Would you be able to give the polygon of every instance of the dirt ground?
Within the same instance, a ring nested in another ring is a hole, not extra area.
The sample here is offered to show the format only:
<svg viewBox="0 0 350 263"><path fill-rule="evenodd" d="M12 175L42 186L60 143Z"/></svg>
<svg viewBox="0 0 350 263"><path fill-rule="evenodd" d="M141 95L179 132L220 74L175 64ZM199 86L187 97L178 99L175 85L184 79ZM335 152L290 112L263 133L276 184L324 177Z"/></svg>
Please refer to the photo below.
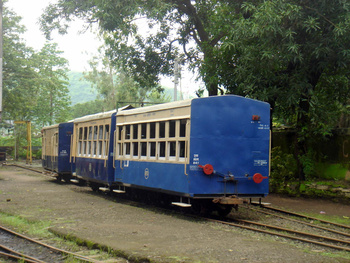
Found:
<svg viewBox="0 0 350 263"><path fill-rule="evenodd" d="M322 248L312 249L305 249L304 245L285 240L217 224L191 219L171 213L162 212L162 210L130 205L117 198L106 197L102 194L95 194L87 187L81 187L69 184L57 184L54 180L39 174L12 167L0 167L0 211L34 220L44 220L51 221L51 228L55 231L76 236L82 239L107 246L119 251L128 257L135 257L141 259L148 259L154 262L307 262L350 262L344 258L324 256ZM324 201L292 199L275 196L270 196L265 200L277 206L288 208L298 212L320 213L322 211L327 215L350 216L350 206L342 205Z"/></svg>

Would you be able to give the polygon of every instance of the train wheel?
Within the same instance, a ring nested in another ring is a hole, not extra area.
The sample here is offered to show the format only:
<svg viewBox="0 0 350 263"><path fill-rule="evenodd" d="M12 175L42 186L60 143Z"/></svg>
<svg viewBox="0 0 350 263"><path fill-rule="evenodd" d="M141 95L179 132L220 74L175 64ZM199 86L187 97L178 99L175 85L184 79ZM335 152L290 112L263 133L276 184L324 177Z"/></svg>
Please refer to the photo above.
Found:
<svg viewBox="0 0 350 263"><path fill-rule="evenodd" d="M193 202L191 208L193 213L196 214L204 216L210 215L213 210L212 207L212 205L206 202Z"/></svg>
<svg viewBox="0 0 350 263"><path fill-rule="evenodd" d="M89 185L94 192L98 192L99 190L99 185L94 183L90 183Z"/></svg>
<svg viewBox="0 0 350 263"><path fill-rule="evenodd" d="M70 178L70 176L67 176L63 177L64 182L66 183L70 183L71 176Z"/></svg>
<svg viewBox="0 0 350 263"><path fill-rule="evenodd" d="M60 183L62 180L62 174L61 176L60 174L56 176L56 181Z"/></svg>
<svg viewBox="0 0 350 263"><path fill-rule="evenodd" d="M219 216L224 217L225 217L232 211L232 207L230 206L224 206L220 205L217 207L217 211L219 215Z"/></svg>

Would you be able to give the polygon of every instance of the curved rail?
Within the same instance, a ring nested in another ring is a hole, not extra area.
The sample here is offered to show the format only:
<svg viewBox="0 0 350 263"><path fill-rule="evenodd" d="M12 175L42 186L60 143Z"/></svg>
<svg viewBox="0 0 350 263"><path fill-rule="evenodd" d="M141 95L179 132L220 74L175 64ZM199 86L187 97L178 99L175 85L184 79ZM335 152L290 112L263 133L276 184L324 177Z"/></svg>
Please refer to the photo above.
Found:
<svg viewBox="0 0 350 263"><path fill-rule="evenodd" d="M272 213L266 212L268 211L258 210L254 209L254 211L268 215L274 216L279 218L302 224L305 225L315 228L330 232L340 235L347 236L345 237L350 237L350 234L348 233L339 231L332 229L309 223L291 218L290 218ZM333 225L333 222L326 223L329 224Z"/></svg>
<svg viewBox="0 0 350 263"><path fill-rule="evenodd" d="M37 170L33 168L19 165L15 164L2 164L5 166L12 166L28 170L32 171L42 174L46 171L38 170Z"/></svg>
<svg viewBox="0 0 350 263"><path fill-rule="evenodd" d="M26 258L23 254L23 256L18 256L11 254L3 252L0 252L0 258L1 256L15 260L17 260L19 262L35 263L39 263L38 261L34 261Z"/></svg>
<svg viewBox="0 0 350 263"><path fill-rule="evenodd" d="M309 216L304 215L299 213L292 212L285 210L269 206L263 205L261 205L261 207L274 211L291 215L296 216L302 218L313 220L315 220L323 223L332 225L348 229L350 229L350 227L349 225L345 225L332 222Z"/></svg>
<svg viewBox="0 0 350 263"><path fill-rule="evenodd" d="M53 251L61 253L67 255L69 255L75 258L85 262L94 263L99 262L97 261L87 257L82 256L78 254L74 253L61 249L57 248L41 242L28 237L24 235L20 234L2 226L0 226L0 228L1 230L10 234L21 238L36 244L47 248ZM31 258L27 256L26 257L32 260L37 260L34 262L39 262L39 260L37 259Z"/></svg>
<svg viewBox="0 0 350 263"><path fill-rule="evenodd" d="M335 249L339 250L348 251L350 252L350 248L346 247L339 246L309 239L284 234L262 229L257 228L250 226L244 225L237 223L230 222L219 220L207 218L204 218L209 221L223 224L242 228L245 229L263 233L276 236L282 237L295 240L301 241L318 245ZM327 237L310 234L305 232L295 231L289 229L285 229L277 227L251 221L239 220L239 221L243 223L248 223L248 221L250 225L262 226L276 229L279 228L278 230L286 231L301 235L320 239L321 240L327 239L331 239L333 238L327 238ZM344 243L344 240L333 239L334 240L331 241L335 242ZM349 242L350 243L350 242L346 241L348 245Z"/></svg>
<svg viewBox="0 0 350 263"><path fill-rule="evenodd" d="M0 244L0 249L5 250L3 251L7 251L10 253L0 252L0 256L6 257L12 259L19 261L21 261L31 263L45 263L45 262L35 258L29 256L19 252L13 250L5 246L1 245Z"/></svg>

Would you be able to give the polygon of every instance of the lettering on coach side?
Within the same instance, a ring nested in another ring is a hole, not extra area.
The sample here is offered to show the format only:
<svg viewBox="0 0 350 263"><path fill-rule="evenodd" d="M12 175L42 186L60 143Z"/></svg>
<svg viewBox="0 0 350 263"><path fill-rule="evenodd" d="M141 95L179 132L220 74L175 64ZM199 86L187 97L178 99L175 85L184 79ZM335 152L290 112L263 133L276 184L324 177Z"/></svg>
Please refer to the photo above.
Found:
<svg viewBox="0 0 350 263"><path fill-rule="evenodd" d="M267 160L254 160L254 166L267 166L268 163Z"/></svg>
<svg viewBox="0 0 350 263"><path fill-rule="evenodd" d="M66 150L61 150L60 155L60 156L64 157L62 156L68 156L68 154Z"/></svg>

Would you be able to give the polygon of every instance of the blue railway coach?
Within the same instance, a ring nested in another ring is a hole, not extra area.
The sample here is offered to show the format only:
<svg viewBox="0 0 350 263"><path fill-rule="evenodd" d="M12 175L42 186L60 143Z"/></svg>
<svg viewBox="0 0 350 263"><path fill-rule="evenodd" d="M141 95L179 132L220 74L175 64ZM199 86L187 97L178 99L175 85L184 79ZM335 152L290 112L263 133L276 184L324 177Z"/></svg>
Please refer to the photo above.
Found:
<svg viewBox="0 0 350 263"><path fill-rule="evenodd" d="M71 172L72 168L69 160L71 152L70 151L71 137L73 133L73 122L66 122L68 123L63 123L45 127L42 130L42 166L47 170L53 172L58 180L63 179L68 182L71 177Z"/></svg>
<svg viewBox="0 0 350 263"><path fill-rule="evenodd" d="M100 185L111 184L113 181L113 165L112 161L113 149L113 135L115 128L115 118L116 110L100 113L78 118L74 120L74 133L72 145L72 161L75 165L75 170L72 175L77 179L89 183L93 190L97 190Z"/></svg>
<svg viewBox="0 0 350 263"><path fill-rule="evenodd" d="M114 135L116 124L116 109L108 112L99 113L75 119L74 120L74 134L71 147L72 149L72 162L75 168L73 172L73 177L81 181L87 182L93 190L97 190L104 186L108 186L113 184L114 180L113 153ZM130 106L125 107L118 110L124 110L130 108Z"/></svg>
<svg viewBox="0 0 350 263"><path fill-rule="evenodd" d="M270 158L270 107L268 103L232 95L193 99L118 112L116 116L117 122L114 163L115 169L115 185L142 189L165 193L169 194L178 198L174 204L182 206L194 205L204 207L214 203L219 207L235 207L242 202L242 198L249 197L263 197L268 194Z"/></svg>

